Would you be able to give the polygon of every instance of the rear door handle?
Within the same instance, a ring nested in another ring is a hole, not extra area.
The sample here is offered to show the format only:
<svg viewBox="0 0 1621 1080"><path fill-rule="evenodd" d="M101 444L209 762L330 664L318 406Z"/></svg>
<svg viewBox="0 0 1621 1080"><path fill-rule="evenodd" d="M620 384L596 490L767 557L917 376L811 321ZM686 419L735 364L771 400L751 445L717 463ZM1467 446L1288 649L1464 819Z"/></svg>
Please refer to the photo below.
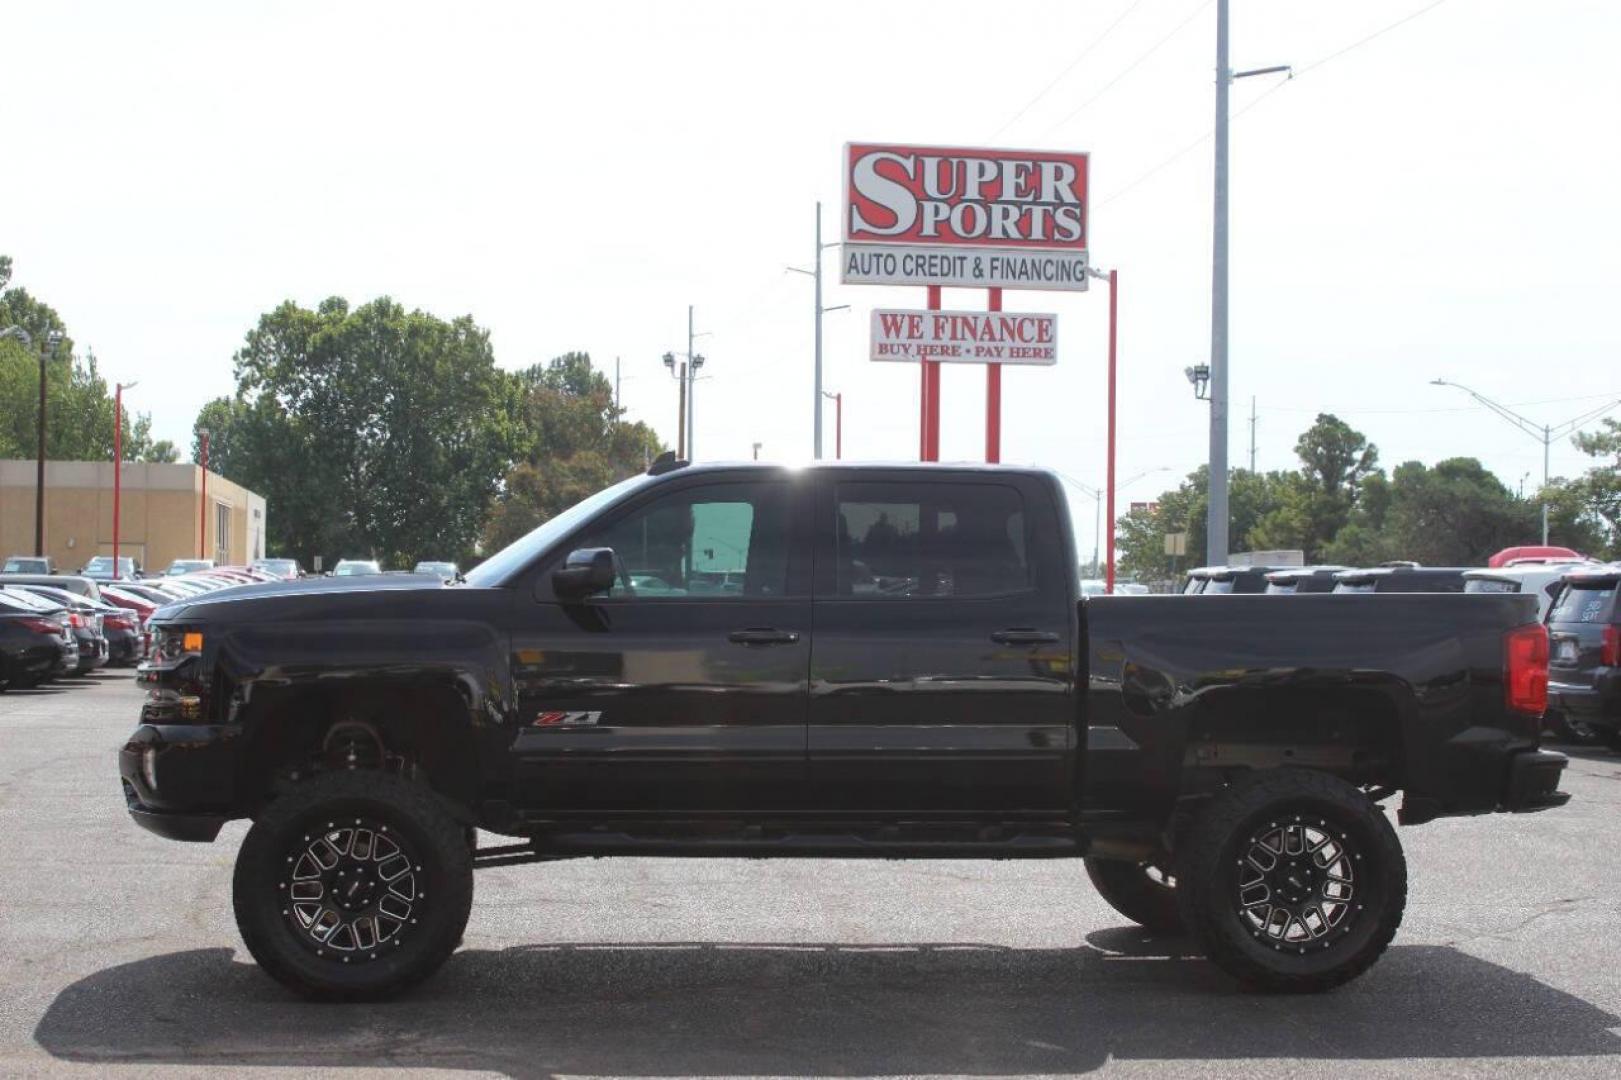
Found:
<svg viewBox="0 0 1621 1080"><path fill-rule="evenodd" d="M1011 628L993 632L990 636L994 643L1009 645L1028 645L1057 643L1059 638L1058 634L1026 628Z"/></svg>
<svg viewBox="0 0 1621 1080"><path fill-rule="evenodd" d="M745 645L766 645L793 644L798 642L800 635L796 632L779 630L772 628L747 628L729 632L728 637L729 642Z"/></svg>

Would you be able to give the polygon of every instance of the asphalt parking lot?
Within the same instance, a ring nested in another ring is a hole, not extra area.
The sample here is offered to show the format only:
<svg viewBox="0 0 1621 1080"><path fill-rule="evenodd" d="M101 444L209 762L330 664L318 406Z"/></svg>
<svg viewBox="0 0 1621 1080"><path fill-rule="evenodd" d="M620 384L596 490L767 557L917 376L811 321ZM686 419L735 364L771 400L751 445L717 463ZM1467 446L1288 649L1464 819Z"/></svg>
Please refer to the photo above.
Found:
<svg viewBox="0 0 1621 1080"><path fill-rule="evenodd" d="M230 866L245 827L233 824L215 845L168 844L135 828L124 812L112 755L132 725L140 697L126 674L100 674L68 685L0 696L0 1075L8 1076L389 1073L514 1076L591 1075L1117 1074L1291 1076L1320 1071L1343 1075L1621 1075L1621 870L1614 852L1621 758L1585 750L1566 773L1573 803L1549 814L1448 821L1402 831L1412 870L1411 902L1396 945L1368 976L1331 995L1301 999L1243 994L1180 941L1144 937L1092 895L1079 863L594 860L482 871L465 945L438 976L406 1000L375 1006L315 1006L296 1000L258 972L240 947L229 909Z"/></svg>

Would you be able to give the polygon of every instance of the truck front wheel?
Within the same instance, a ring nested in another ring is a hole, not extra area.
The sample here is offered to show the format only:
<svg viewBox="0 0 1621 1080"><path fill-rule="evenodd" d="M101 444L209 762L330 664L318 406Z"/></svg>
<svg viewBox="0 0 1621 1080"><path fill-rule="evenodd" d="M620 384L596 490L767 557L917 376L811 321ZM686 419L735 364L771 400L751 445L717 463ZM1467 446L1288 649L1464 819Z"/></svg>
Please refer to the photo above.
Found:
<svg viewBox="0 0 1621 1080"><path fill-rule="evenodd" d="M1324 774L1290 769L1261 773L1218 794L1194 821L1179 847L1176 891L1186 926L1214 963L1252 988L1280 992L1318 992L1343 984L1369 968L1388 946L1400 924L1406 899L1406 866L1400 844L1384 813L1353 785Z"/></svg>
<svg viewBox="0 0 1621 1080"><path fill-rule="evenodd" d="M1088 877L1101 897L1118 913L1149 930L1162 933L1180 933L1183 929L1174 880L1153 864L1088 857L1084 860Z"/></svg>
<svg viewBox="0 0 1621 1080"><path fill-rule="evenodd" d="M468 918L472 894L472 857L463 831L427 789L390 775L367 770L318 775L269 804L250 830L238 854L233 884L234 907L239 930L251 954L266 972L302 996L332 1000L373 1000L393 996L435 972L456 948Z"/></svg>

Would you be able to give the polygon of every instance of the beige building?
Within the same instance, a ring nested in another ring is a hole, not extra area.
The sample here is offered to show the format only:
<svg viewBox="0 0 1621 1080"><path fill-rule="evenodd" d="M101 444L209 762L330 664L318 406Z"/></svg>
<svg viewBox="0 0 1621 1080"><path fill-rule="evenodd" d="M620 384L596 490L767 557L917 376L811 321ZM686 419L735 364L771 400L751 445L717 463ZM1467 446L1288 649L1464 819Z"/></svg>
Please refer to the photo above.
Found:
<svg viewBox="0 0 1621 1080"><path fill-rule="evenodd" d="M243 564L265 555L265 499L210 472L203 495L203 472L197 465L127 462L122 466L120 556L134 557L143 569L157 573L177 558L208 557L222 564ZM110 462L47 461L45 483L44 554L53 558L59 570L72 572L80 568L95 554L112 554L114 465ZM0 459L0 557L34 554L36 479L36 461Z"/></svg>

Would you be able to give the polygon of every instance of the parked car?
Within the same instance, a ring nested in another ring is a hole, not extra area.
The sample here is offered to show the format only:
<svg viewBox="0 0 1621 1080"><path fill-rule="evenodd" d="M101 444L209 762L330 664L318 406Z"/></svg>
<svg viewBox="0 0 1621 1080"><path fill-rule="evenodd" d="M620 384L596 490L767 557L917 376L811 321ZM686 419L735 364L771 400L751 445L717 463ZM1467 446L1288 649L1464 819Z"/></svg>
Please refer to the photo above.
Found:
<svg viewBox="0 0 1621 1080"><path fill-rule="evenodd" d="M294 559L288 558L266 558L253 561L251 565L254 569L259 570L276 578L287 580L295 580L305 575L301 565Z"/></svg>
<svg viewBox="0 0 1621 1080"><path fill-rule="evenodd" d="M0 586L11 584L38 584L61 588L98 602L100 601L99 585L95 579L77 575L43 574L7 574L0 574Z"/></svg>
<svg viewBox="0 0 1621 1080"><path fill-rule="evenodd" d="M412 572L418 574L431 574L437 576L445 581L454 581L460 577L460 571L456 563L445 561L418 561Z"/></svg>
<svg viewBox="0 0 1621 1080"><path fill-rule="evenodd" d="M77 645L77 661L73 668L60 673L64 675L83 675L106 664L108 657L107 642L102 630L99 617L88 609L88 602L79 596L77 604L68 607L54 599L40 596L28 589L11 583L0 587L15 604L19 602L29 605L42 614L62 614ZM64 592L67 597L75 595Z"/></svg>
<svg viewBox="0 0 1621 1080"><path fill-rule="evenodd" d="M142 575L139 565L132 557L118 556L116 570L113 557L109 555L99 555L91 558L80 571L81 576L97 580L136 580Z"/></svg>
<svg viewBox="0 0 1621 1080"><path fill-rule="evenodd" d="M6 558L3 565L0 569L0 573L11 574L31 574L50 575L56 573L54 562L50 557L24 556L13 555Z"/></svg>
<svg viewBox="0 0 1621 1080"><path fill-rule="evenodd" d="M146 645L139 614L107 601L107 594L113 588L110 584L102 590L103 601L97 602L62 589L41 585L23 584L6 587L28 591L79 615L92 624L105 640L107 665L112 666L127 666L137 664L146 657Z"/></svg>
<svg viewBox="0 0 1621 1080"><path fill-rule="evenodd" d="M215 564L214 559L184 559L176 558L163 572L164 576L173 577L213 568Z"/></svg>
<svg viewBox="0 0 1621 1080"><path fill-rule="evenodd" d="M1588 561L1557 563L1546 563L1539 560L1523 562L1517 560L1501 568L1468 570L1464 575L1464 593L1526 593L1537 597L1539 606L1539 619L1545 619L1562 586L1565 575L1572 570L1597 565Z"/></svg>
<svg viewBox="0 0 1621 1080"><path fill-rule="evenodd" d="M340 577L373 575L382 574L379 562L375 560L353 560L346 559L338 561L332 572L332 576Z"/></svg>
<svg viewBox="0 0 1621 1080"><path fill-rule="evenodd" d="M1539 545L1523 545L1503 549L1488 558L1487 567L1493 569L1531 561L1565 563L1590 561L1584 556L1568 547Z"/></svg>
<svg viewBox="0 0 1621 1080"><path fill-rule="evenodd" d="M179 598L181 594L167 588L168 579L149 579L139 582L118 582L108 588L116 588L119 592L145 600L156 607L160 607Z"/></svg>
<svg viewBox="0 0 1621 1080"><path fill-rule="evenodd" d="M63 612L54 612L16 598L10 590L0 588L0 690L32 688L54 676L75 669L78 663L78 646Z"/></svg>
<svg viewBox="0 0 1621 1080"><path fill-rule="evenodd" d="M1349 568L1343 566L1315 565L1271 571L1267 575L1265 593L1275 595L1330 593L1335 590L1337 575Z"/></svg>
<svg viewBox="0 0 1621 1080"><path fill-rule="evenodd" d="M416 575L254 586L171 605L153 617L158 655L141 670L150 695L118 762L127 807L138 824L172 840L213 841L229 818L253 818L237 856L232 899L243 941L265 972L312 998L376 998L399 992L437 970L462 940L477 866L598 855L1082 858L1105 900L1137 923L1191 933L1195 947L1247 985L1281 991L1324 991L1365 971L1394 938L1407 894L1405 858L1383 803L1400 795L1399 822L1562 805L1563 756L1538 749L1547 675L1547 635L1526 595L1346 597L1335 603L1081 596L1063 485L1046 471L1003 467L686 465L665 454L649 470L560 513L447 588ZM739 573L737 591L695 594L691 574ZM469 827L513 835L514 843L473 851ZM643 596L634 578L652 575L669 591Z"/></svg>
<svg viewBox="0 0 1621 1080"><path fill-rule="evenodd" d="M1267 574L1283 568L1272 566L1224 566L1220 567L1202 567L1189 570L1182 594L1212 595L1237 593L1244 594L1264 593L1267 588Z"/></svg>
<svg viewBox="0 0 1621 1080"><path fill-rule="evenodd" d="M1621 752L1621 612L1617 612L1616 597L1621 578L1621 566L1607 565L1567 571L1560 591L1547 615L1551 653L1549 677L1549 715L1562 733L1580 742L1597 741Z"/></svg>
<svg viewBox="0 0 1621 1080"><path fill-rule="evenodd" d="M1385 566L1341 571L1336 577L1333 592L1337 594L1382 593L1460 593L1464 591L1465 580L1463 575L1473 567L1427 567L1414 564Z"/></svg>

